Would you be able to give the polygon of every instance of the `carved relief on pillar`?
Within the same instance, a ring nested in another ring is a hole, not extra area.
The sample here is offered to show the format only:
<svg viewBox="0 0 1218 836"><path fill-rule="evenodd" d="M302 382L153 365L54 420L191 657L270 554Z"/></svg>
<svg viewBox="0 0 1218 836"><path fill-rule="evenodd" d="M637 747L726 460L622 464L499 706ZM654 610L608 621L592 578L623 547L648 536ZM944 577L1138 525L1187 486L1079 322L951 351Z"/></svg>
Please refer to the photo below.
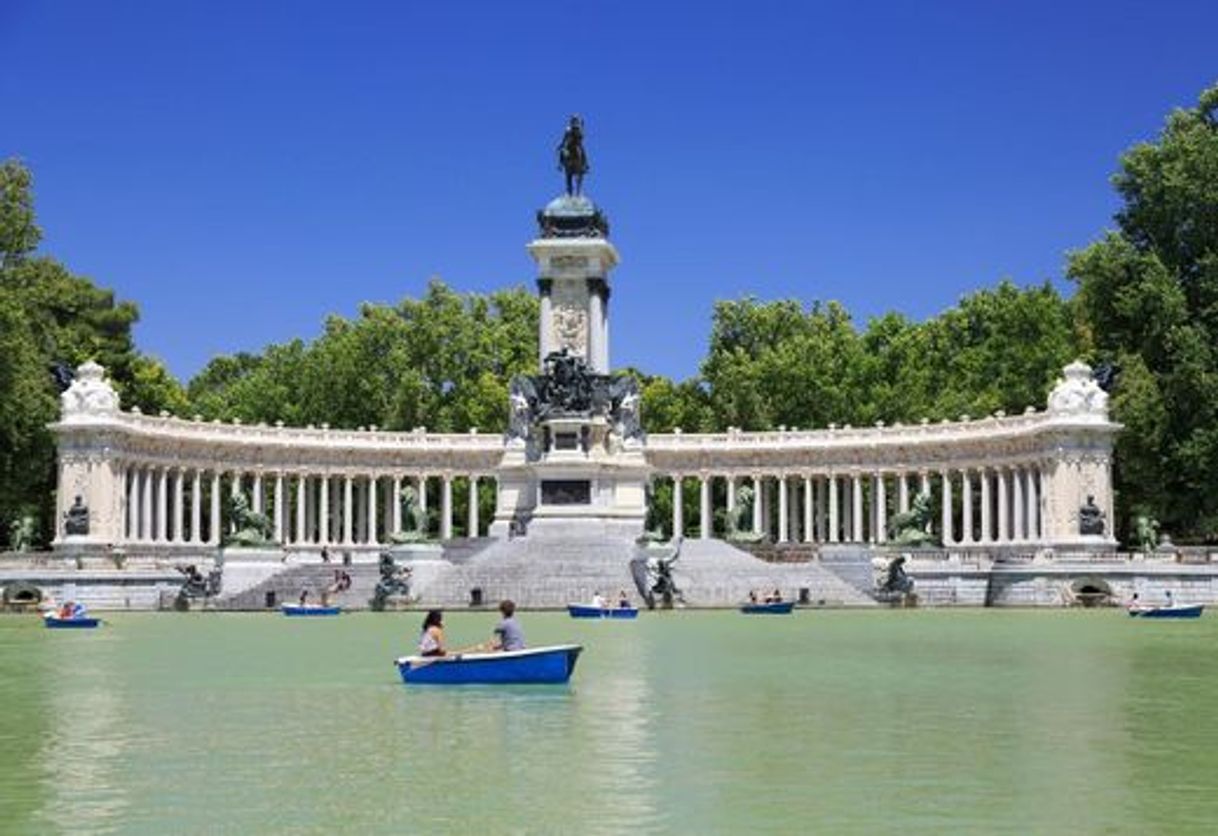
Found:
<svg viewBox="0 0 1218 836"><path fill-rule="evenodd" d="M575 283L567 282L560 282L555 284L551 295L553 308L552 316L554 343L556 351L566 347L571 353L586 357L588 342L588 325L585 293L583 287Z"/></svg>

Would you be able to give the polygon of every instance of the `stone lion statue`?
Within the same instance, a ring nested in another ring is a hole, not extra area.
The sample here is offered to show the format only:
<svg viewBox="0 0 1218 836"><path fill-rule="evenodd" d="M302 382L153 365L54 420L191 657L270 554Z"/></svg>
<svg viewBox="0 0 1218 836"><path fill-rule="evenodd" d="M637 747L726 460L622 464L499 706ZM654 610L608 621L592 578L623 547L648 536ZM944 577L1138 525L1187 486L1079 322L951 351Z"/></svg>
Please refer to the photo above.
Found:
<svg viewBox="0 0 1218 836"><path fill-rule="evenodd" d="M917 547L938 545L938 540L927 530L931 517L931 501L928 493L919 493L914 498L908 511L896 514L888 521L888 533L890 541L897 545Z"/></svg>
<svg viewBox="0 0 1218 836"><path fill-rule="evenodd" d="M244 494L238 493L228 498L228 510L229 518L235 530L224 538L224 545L249 546L262 546L274 544L273 536L274 526L270 519L264 514L252 511Z"/></svg>

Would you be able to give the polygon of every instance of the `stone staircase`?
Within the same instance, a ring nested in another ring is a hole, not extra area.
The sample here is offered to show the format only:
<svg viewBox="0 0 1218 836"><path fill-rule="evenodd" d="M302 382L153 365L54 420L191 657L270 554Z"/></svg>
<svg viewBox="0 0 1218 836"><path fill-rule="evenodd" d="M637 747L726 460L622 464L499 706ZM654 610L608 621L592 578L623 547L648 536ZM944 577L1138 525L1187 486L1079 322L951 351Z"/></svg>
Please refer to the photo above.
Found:
<svg viewBox="0 0 1218 836"><path fill-rule="evenodd" d="M630 561L644 554L632 540L590 536L550 537L541 538L491 539L460 539L444 542L442 551L398 560L400 565L411 567L413 607L492 608L505 597L529 608L561 608L572 602L587 601L598 591L611 598L624 589L635 603L641 601L630 570ZM761 595L780 588L784 598L829 606L873 606L869 555L836 555L832 558L767 561L722 540L685 540L674 568L674 577L689 607L727 607L739 605L753 589ZM331 597L331 602L346 609L367 609L380 574L376 563L309 563L289 563L254 585L212 602L217 610L264 610L271 592L275 606L297 602L302 589L309 590L309 601L319 603L321 591L333 583L335 569L347 571L352 577L351 589Z"/></svg>
<svg viewBox="0 0 1218 836"><path fill-rule="evenodd" d="M274 594L272 606L277 607L286 603L297 603L302 590L308 590L310 603L319 604L322 591L333 584L335 570L345 571L352 577L352 585L347 591L330 596L330 603L348 609L366 609L379 578L379 570L375 564L359 563L345 566L333 563L288 564L284 569L256 585L230 596L222 596L214 602L214 608L222 610L262 610L267 608L269 592Z"/></svg>
<svg viewBox="0 0 1218 836"><path fill-rule="evenodd" d="M673 565L677 584L685 594L687 603L697 606L729 606L742 602L750 590L756 590L760 595L778 588L786 599L800 600L802 590L807 590L807 601L814 605L862 607L876 606L875 600L862 589L844 579L819 560L767 562L724 540L684 540L679 560Z"/></svg>

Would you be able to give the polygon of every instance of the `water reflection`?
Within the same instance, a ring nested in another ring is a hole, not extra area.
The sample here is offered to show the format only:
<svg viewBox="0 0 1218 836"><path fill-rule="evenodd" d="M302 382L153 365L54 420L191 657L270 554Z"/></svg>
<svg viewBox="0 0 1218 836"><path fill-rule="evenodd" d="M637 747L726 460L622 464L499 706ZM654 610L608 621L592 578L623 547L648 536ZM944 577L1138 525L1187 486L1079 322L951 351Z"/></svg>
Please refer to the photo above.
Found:
<svg viewBox="0 0 1218 836"><path fill-rule="evenodd" d="M48 735L43 736L36 761L45 781L45 802L35 815L34 820L57 831L86 830L119 823L130 803L122 776L130 730L121 690L120 671L116 669L114 649L122 639L114 634L75 632L49 635L41 648L47 687L42 693L50 722Z"/></svg>

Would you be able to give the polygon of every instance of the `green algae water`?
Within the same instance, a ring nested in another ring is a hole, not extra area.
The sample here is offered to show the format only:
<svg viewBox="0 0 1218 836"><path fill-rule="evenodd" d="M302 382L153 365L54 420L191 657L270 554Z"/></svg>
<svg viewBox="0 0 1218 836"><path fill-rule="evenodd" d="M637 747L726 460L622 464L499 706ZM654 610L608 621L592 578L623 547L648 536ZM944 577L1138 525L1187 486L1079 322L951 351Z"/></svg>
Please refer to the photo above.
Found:
<svg viewBox="0 0 1218 836"><path fill-rule="evenodd" d="M422 614L357 614L328 619L289 619L273 615L117 614L97 631L49 631L30 616L0 617L0 831L10 833L655 832L939 832L1078 833L1212 832L1218 819L1218 620L1209 612L1199 622L1141 622L1116 611L1014 612L992 611L805 611L784 618L726 612L643 613L636 622L576 621L556 613L523 613L530 644L577 641L586 647L570 686L404 687L391 660L412 647ZM451 645L486 638L495 618L489 613L451 613L446 620Z"/></svg>

